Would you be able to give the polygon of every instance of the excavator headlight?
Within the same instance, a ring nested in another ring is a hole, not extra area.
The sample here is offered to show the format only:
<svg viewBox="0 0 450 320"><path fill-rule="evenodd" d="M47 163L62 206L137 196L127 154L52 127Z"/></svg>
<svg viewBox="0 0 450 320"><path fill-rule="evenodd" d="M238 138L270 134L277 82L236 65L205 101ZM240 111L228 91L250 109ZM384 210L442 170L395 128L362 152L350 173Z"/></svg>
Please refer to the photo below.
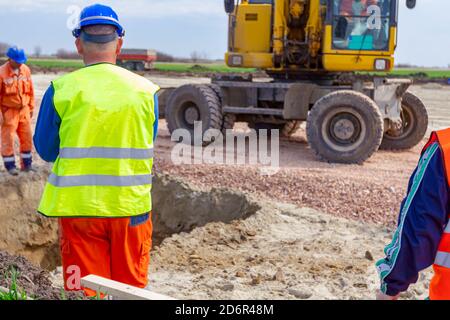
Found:
<svg viewBox="0 0 450 320"><path fill-rule="evenodd" d="M238 67L243 65L243 57L240 55L232 55L228 57L230 58L229 59L228 63L229 65L234 67Z"/></svg>
<svg viewBox="0 0 450 320"><path fill-rule="evenodd" d="M389 61L384 59L376 59L375 62L375 70L381 71L388 70L389 68Z"/></svg>

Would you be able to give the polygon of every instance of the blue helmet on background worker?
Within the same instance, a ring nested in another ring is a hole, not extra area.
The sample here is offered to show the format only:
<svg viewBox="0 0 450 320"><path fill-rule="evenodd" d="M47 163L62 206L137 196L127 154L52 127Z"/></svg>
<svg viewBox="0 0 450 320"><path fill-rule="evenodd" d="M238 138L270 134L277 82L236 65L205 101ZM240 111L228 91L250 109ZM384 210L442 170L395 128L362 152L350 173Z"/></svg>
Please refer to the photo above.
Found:
<svg viewBox="0 0 450 320"><path fill-rule="evenodd" d="M27 57L24 50L23 49L19 49L17 46L13 46L8 49L6 55L8 58L14 61L19 64L23 64L27 62Z"/></svg>
<svg viewBox="0 0 450 320"><path fill-rule="evenodd" d="M116 27L118 36L122 38L125 34L125 31L119 21L117 13L110 7L105 5L99 4L95 4L84 8L81 13L78 25L72 32L75 38L80 37L83 28L88 26L95 25L111 25Z"/></svg>

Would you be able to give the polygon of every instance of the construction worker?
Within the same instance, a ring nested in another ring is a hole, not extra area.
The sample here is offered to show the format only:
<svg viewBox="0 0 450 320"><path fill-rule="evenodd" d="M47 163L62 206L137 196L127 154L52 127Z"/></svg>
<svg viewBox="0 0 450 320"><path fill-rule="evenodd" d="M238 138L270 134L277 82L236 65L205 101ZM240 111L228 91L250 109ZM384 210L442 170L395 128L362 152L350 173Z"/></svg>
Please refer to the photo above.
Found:
<svg viewBox="0 0 450 320"><path fill-rule="evenodd" d="M341 1L340 10L340 15L347 16L368 16L368 14L367 10L370 5L375 5L379 2L376 0L343 0Z"/></svg>
<svg viewBox="0 0 450 320"><path fill-rule="evenodd" d="M429 287L429 299L434 300L450 300L450 225L449 220L450 196L450 129L434 132L423 150L420 161L409 182L408 193L401 206L397 229L390 244L384 250L386 257L376 263L381 279L381 289L376 298L382 300L397 300L400 293L406 291L411 284L417 282L419 272L433 265L434 276Z"/></svg>
<svg viewBox="0 0 450 320"><path fill-rule="evenodd" d="M111 7L95 4L85 8L81 11L79 26L72 32L76 39L76 47L86 66L79 70L63 76L52 83L46 92L42 102L34 138L37 151L44 160L55 163L42 196L38 211L48 217L58 217L60 228L60 245L64 274L65 290L80 290L74 275L84 276L92 274L142 288L146 287L150 248L152 243L151 198L153 154L153 145L157 132L158 114L156 93L160 88L146 79L115 65L117 56L120 52L125 32L116 13ZM85 288L86 295L91 296L95 293Z"/></svg>
<svg viewBox="0 0 450 320"><path fill-rule="evenodd" d="M0 66L0 106L1 110L0 117L2 146L1 150L5 168L12 175L19 175L16 166L14 147L14 139L17 133L20 144L21 166L22 171L32 171L32 142L31 121L35 104L33 83L32 82L30 69L25 65L27 58L24 50L16 47L12 47L7 50L8 61L4 65Z"/></svg>

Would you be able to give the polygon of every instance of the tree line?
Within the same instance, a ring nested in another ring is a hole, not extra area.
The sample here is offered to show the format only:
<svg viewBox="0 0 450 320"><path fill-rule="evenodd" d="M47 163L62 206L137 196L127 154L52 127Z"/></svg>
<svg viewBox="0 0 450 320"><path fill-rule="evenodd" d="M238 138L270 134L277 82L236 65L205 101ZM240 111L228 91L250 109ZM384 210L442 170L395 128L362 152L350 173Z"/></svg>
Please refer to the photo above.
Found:
<svg viewBox="0 0 450 320"><path fill-rule="evenodd" d="M206 53L195 51L191 53L189 58L180 58L164 52L158 51L157 50L158 62L191 62L195 63L208 62L208 57ZM50 56L60 59L80 59L79 54L75 51L60 48L54 54ZM29 55L35 58L39 58L43 56L43 51L41 46L37 45ZM0 57L5 56L7 50L11 45L7 43L0 42Z"/></svg>

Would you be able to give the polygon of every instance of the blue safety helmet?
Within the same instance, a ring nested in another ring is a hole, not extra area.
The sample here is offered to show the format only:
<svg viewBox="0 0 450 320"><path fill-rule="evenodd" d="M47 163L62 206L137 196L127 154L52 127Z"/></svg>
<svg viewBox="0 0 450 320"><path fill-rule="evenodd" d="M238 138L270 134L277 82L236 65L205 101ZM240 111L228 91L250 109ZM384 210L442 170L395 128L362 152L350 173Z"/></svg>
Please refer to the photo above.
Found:
<svg viewBox="0 0 450 320"><path fill-rule="evenodd" d="M9 58L19 64L23 64L27 62L27 58L25 53L23 49L19 49L17 46L13 46L8 49L6 54L8 58Z"/></svg>
<svg viewBox="0 0 450 320"><path fill-rule="evenodd" d="M83 9L80 15L79 23L77 27L72 32L73 36L77 38L81 36L83 27L94 25L111 25L117 27L117 33L119 37L123 37L125 35L125 31L121 25L117 13L110 7L105 5L99 4L94 4Z"/></svg>

